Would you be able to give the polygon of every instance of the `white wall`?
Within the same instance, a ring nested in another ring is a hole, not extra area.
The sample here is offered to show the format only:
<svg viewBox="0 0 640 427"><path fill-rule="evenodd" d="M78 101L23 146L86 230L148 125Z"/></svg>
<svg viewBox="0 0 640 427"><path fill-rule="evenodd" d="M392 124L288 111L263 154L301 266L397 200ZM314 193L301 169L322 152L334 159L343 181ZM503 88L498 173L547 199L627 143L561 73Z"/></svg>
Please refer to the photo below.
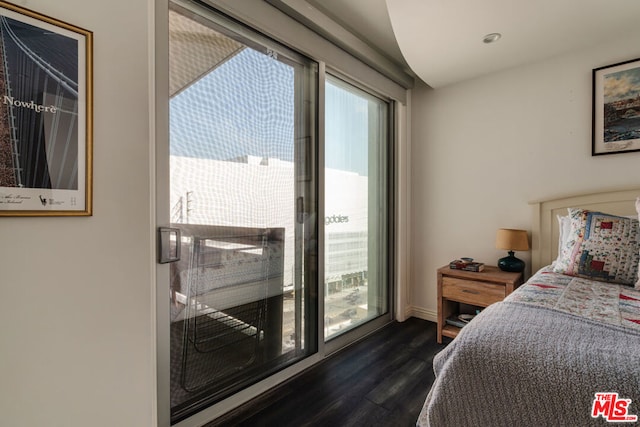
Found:
<svg viewBox="0 0 640 427"><path fill-rule="evenodd" d="M412 101L412 219L413 240L412 244L411 297L414 315L434 321L437 309L436 292L436 269L456 258L466 256L493 265L507 253L494 248L496 230L501 227L531 230L532 210L527 202L557 196L636 185L640 182L640 152L591 157L592 69L640 57L640 32L636 31L618 42L599 45L592 48L434 90L421 83L414 89ZM528 263L531 253L515 253Z"/></svg>
<svg viewBox="0 0 640 427"><path fill-rule="evenodd" d="M15 0L17 4L94 31L94 216L86 218L0 218L0 289L2 300L0 319L0 424L10 426L155 426L155 304L151 226L153 179L149 156L153 153L150 131L150 26L154 1L119 0L104 2L79 0ZM636 34L626 40L434 91L419 85L414 92L412 104L413 214L412 302L416 315L435 316L435 268L458 256L470 256L492 263L503 254L492 247L497 227L529 227L531 216L527 201L553 195L638 184L640 152L594 158L590 157L591 68L640 57Z"/></svg>
<svg viewBox="0 0 640 427"><path fill-rule="evenodd" d="M155 424L155 367L153 254L151 248L150 221L151 209L149 58L149 25L153 1L114 0L107 2L80 0L13 0L17 4L94 32L94 216L81 218L0 218L0 299L0 425L13 427L52 426L149 426Z"/></svg>

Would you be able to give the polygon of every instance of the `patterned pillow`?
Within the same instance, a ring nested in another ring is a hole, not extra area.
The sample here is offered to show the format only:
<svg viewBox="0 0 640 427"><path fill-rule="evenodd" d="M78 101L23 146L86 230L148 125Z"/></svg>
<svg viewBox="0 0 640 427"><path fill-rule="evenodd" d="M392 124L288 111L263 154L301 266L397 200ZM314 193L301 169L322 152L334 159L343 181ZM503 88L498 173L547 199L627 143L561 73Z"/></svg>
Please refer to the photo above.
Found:
<svg viewBox="0 0 640 427"><path fill-rule="evenodd" d="M569 208L569 215L571 222L571 228L569 236L553 268L554 272L608 282L612 282L634 286L639 282L640 244L640 239L639 220L581 209Z"/></svg>

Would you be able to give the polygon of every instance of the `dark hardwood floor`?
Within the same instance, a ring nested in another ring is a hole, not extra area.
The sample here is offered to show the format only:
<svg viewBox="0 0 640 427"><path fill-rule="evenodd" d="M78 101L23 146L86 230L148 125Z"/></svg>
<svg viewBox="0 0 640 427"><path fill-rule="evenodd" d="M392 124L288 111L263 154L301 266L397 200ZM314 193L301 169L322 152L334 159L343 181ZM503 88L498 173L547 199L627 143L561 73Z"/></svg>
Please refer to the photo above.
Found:
<svg viewBox="0 0 640 427"><path fill-rule="evenodd" d="M436 323L413 318L401 323L395 322L361 341L339 352L294 378L226 415L206 425L206 427L227 426L414 426L425 398L434 379L432 364L433 356L445 347L436 343Z"/></svg>

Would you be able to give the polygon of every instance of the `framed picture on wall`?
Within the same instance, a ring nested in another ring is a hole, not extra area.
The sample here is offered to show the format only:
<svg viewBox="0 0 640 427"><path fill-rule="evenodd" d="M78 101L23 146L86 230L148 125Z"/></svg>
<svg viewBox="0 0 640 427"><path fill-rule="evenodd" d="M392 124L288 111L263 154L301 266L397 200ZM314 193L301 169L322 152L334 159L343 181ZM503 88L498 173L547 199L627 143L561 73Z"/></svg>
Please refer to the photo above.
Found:
<svg viewBox="0 0 640 427"><path fill-rule="evenodd" d="M0 216L92 216L92 32L4 1L0 1Z"/></svg>
<svg viewBox="0 0 640 427"><path fill-rule="evenodd" d="M593 70L593 108L592 155L598 155L640 151L640 58L599 68Z"/></svg>

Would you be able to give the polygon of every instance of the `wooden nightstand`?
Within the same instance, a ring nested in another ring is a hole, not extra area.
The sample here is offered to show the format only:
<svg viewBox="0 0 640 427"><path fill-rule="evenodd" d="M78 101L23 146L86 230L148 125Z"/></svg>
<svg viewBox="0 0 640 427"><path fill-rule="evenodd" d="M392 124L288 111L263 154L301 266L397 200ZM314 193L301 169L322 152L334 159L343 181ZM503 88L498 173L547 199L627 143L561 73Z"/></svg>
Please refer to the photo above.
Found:
<svg viewBox="0 0 640 427"><path fill-rule="evenodd" d="M522 284L523 277L522 273L505 272L494 266L486 266L482 272L472 272L461 270L451 269L446 265L437 270L438 321L437 326L437 342L441 344L443 335L454 339L459 332L460 328L445 323L445 319L455 313L459 313L460 303L483 308L502 300Z"/></svg>

